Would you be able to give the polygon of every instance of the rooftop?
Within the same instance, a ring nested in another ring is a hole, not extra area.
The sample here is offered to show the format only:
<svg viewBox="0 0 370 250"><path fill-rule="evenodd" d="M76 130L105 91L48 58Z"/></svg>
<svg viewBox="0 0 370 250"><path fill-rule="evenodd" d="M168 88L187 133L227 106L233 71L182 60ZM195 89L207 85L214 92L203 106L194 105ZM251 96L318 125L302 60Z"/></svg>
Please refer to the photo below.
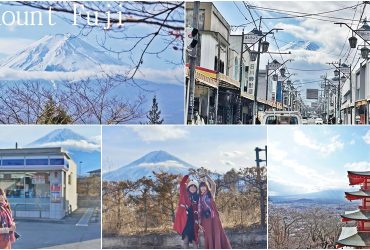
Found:
<svg viewBox="0 0 370 250"><path fill-rule="evenodd" d="M337 242L340 246L362 247L369 247L370 245L370 234L367 232L358 232L356 227L343 227L341 233Z"/></svg>

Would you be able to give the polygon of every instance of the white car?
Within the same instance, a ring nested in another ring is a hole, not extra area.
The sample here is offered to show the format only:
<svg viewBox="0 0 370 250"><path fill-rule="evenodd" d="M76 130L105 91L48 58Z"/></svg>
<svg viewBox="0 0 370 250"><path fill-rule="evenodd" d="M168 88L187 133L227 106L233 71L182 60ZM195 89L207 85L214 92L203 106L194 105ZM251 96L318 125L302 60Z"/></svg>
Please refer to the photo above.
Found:
<svg viewBox="0 0 370 250"><path fill-rule="evenodd" d="M306 119L302 119L302 125L307 125L308 124L308 120Z"/></svg>
<svg viewBox="0 0 370 250"><path fill-rule="evenodd" d="M322 125L323 123L323 119L321 118L316 118L315 120L315 124L318 125Z"/></svg>
<svg viewBox="0 0 370 250"><path fill-rule="evenodd" d="M272 124L279 125L295 125L302 124L302 120L300 115L298 112L294 111L267 111L264 116L262 124L268 125Z"/></svg>

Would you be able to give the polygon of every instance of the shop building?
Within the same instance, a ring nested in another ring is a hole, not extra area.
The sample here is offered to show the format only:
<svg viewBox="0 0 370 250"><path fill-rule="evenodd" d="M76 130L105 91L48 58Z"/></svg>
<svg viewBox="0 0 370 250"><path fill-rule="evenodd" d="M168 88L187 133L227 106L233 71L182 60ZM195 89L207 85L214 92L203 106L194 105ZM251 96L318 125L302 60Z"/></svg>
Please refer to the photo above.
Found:
<svg viewBox="0 0 370 250"><path fill-rule="evenodd" d="M0 149L0 187L5 191L13 212L14 218L33 218L56 219L61 219L77 209L77 166L69 154L60 147L54 148L30 148Z"/></svg>

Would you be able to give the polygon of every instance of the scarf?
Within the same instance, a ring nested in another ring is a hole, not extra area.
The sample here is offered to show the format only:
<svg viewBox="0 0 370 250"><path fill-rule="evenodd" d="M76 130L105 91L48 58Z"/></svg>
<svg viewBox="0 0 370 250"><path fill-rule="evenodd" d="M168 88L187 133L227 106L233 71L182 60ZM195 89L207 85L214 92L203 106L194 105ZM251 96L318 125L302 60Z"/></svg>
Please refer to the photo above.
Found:
<svg viewBox="0 0 370 250"><path fill-rule="evenodd" d="M1 223L0 227L3 228L10 228L13 222L13 219L7 202L1 202L0 205L0 223ZM11 232L7 234L1 234L2 240L4 240L14 242L15 240L14 232Z"/></svg>
<svg viewBox="0 0 370 250"><path fill-rule="evenodd" d="M198 205L199 209L199 214L202 215L204 211L208 211L207 210L211 213L211 218L214 218L215 214L214 215L214 210L212 208L212 198L209 192L206 193L200 196L200 201Z"/></svg>

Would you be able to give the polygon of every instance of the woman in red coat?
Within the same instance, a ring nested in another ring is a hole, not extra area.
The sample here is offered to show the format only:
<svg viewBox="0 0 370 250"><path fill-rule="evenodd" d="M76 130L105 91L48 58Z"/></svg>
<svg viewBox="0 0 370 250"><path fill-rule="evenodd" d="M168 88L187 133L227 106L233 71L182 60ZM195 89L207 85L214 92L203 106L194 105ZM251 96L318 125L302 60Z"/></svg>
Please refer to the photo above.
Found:
<svg viewBox="0 0 370 250"><path fill-rule="evenodd" d="M197 181L191 181L187 182L189 178L189 175L185 175L182 179L180 183L180 192L178 205L176 211L174 224L173 229L182 236L183 244L183 248L189 248L189 243L192 243L194 248L197 248L198 244L198 233L199 229L198 220L198 198L199 200L198 191L198 185Z"/></svg>
<svg viewBox="0 0 370 250"><path fill-rule="evenodd" d="M11 245L15 240L14 231L15 233L15 225L11 212L4 190L0 188L0 249L11 249Z"/></svg>
<svg viewBox="0 0 370 250"><path fill-rule="evenodd" d="M207 181L200 182L199 187L199 192L200 192L198 209L199 217L199 223L203 231L204 237L204 249L232 249L228 238L226 235L221 223L218 212L216 208L214 200L216 188L215 182L206 174ZM207 182L209 183L210 187L208 186Z"/></svg>

